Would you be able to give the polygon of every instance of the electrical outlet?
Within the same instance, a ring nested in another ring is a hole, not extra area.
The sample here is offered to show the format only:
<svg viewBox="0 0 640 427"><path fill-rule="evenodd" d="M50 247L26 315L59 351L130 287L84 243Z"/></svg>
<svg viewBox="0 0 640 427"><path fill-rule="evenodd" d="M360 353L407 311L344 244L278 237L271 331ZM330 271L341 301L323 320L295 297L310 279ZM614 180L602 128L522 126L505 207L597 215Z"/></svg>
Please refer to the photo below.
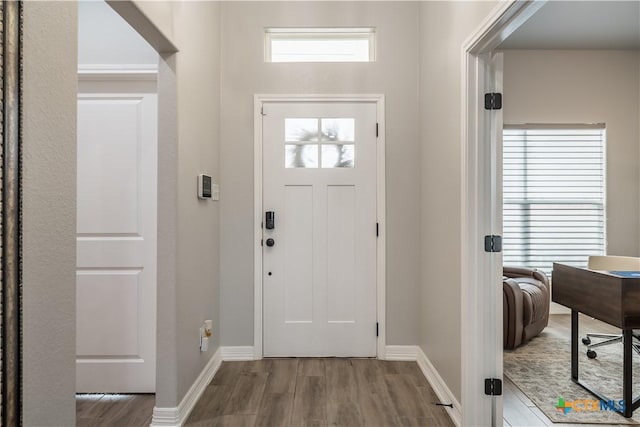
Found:
<svg viewBox="0 0 640 427"><path fill-rule="evenodd" d="M208 349L209 340L212 336L212 320L205 320L203 324L199 329L200 337L200 351L205 353Z"/></svg>

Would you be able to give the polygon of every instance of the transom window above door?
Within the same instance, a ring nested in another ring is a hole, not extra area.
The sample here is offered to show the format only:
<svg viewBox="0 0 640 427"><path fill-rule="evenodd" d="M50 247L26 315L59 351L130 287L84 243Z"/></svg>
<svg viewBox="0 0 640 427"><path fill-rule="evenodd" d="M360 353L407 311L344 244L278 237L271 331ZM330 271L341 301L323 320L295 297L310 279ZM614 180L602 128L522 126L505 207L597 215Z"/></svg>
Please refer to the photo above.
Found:
<svg viewBox="0 0 640 427"><path fill-rule="evenodd" d="M290 63L303 62L375 62L375 28L265 28L265 62L286 62Z"/></svg>
<svg viewBox="0 0 640 427"><path fill-rule="evenodd" d="M285 118L285 168L353 168L355 164L355 118Z"/></svg>

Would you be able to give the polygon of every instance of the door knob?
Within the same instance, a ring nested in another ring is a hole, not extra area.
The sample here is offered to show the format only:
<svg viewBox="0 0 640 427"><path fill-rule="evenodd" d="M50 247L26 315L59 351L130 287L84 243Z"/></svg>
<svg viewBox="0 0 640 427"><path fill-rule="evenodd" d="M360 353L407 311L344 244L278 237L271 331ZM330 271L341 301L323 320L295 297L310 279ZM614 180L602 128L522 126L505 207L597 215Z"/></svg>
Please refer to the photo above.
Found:
<svg viewBox="0 0 640 427"><path fill-rule="evenodd" d="M275 244L275 240L272 238L268 238L266 241L266 245L269 247L273 247Z"/></svg>

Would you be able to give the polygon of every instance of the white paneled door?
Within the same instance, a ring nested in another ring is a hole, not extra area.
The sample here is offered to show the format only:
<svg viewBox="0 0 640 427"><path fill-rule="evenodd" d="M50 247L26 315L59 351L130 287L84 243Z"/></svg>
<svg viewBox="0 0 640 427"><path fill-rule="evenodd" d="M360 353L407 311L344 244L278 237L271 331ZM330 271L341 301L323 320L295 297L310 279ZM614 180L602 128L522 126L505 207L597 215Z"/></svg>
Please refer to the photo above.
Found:
<svg viewBox="0 0 640 427"><path fill-rule="evenodd" d="M81 81L78 99L77 240L77 335L76 340L77 392L155 392L156 320L157 111L155 82Z"/></svg>
<svg viewBox="0 0 640 427"><path fill-rule="evenodd" d="M263 356L376 356L376 159L377 153L376 104L364 102L275 102L264 104L263 113L263 305ZM273 212L273 229L267 220L267 212Z"/></svg>

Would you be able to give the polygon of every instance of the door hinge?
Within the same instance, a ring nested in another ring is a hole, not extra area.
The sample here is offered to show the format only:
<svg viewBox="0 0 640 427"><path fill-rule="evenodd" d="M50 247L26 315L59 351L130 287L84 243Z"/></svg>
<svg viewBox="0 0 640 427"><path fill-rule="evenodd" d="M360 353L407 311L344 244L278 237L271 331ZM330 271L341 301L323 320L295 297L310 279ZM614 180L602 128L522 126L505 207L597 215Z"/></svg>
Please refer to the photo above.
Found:
<svg viewBox="0 0 640 427"><path fill-rule="evenodd" d="M380 136L379 135L379 125L380 124L376 123L376 137Z"/></svg>
<svg viewBox="0 0 640 427"><path fill-rule="evenodd" d="M379 223L376 223L376 237L380 236L379 235Z"/></svg>
<svg viewBox="0 0 640 427"><path fill-rule="evenodd" d="M260 112L262 116L266 116L266 114L264 112L264 107L261 107L261 112Z"/></svg>
<svg viewBox="0 0 640 427"><path fill-rule="evenodd" d="M485 395L498 396L502 395L502 382L500 379L492 378L486 378L485 381Z"/></svg>
<svg viewBox="0 0 640 427"><path fill-rule="evenodd" d="M486 235L484 239L484 246L485 252L502 252L502 237L498 235Z"/></svg>
<svg viewBox="0 0 640 427"><path fill-rule="evenodd" d="M261 239L261 246L264 246L264 241L265 240Z"/></svg>
<svg viewBox="0 0 640 427"><path fill-rule="evenodd" d="M489 93L485 94L485 109L488 110L498 110L502 109L502 94L500 93Z"/></svg>
<svg viewBox="0 0 640 427"><path fill-rule="evenodd" d="M376 337L380 336L379 335L379 324L380 323L376 322Z"/></svg>

